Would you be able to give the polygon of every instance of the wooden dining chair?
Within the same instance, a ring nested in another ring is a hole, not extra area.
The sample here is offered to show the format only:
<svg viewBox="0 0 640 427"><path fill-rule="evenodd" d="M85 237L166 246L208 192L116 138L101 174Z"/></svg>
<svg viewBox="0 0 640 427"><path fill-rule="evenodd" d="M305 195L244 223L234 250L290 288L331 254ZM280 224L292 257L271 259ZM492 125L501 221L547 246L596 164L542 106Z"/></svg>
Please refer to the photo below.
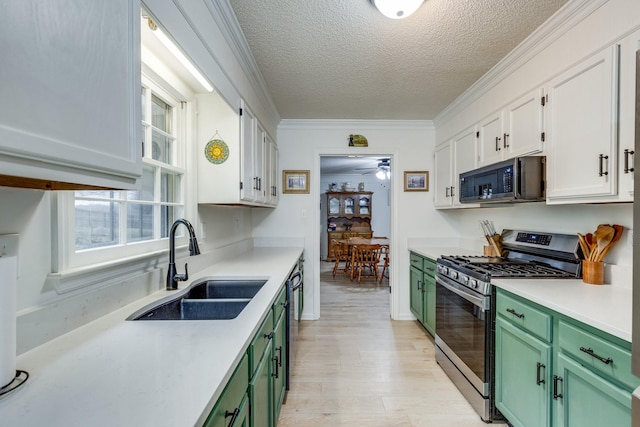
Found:
<svg viewBox="0 0 640 427"><path fill-rule="evenodd" d="M336 275L339 271L345 274L350 273L351 267L351 257L347 243L334 239L333 238L331 243L334 249L335 262L332 273L334 279ZM340 265L342 262L342 267Z"/></svg>
<svg viewBox="0 0 640 427"><path fill-rule="evenodd" d="M362 277L368 278L366 277L374 278L376 282L379 280L378 265L380 261L381 245L356 245L352 247L353 257L353 264L351 272L351 277L352 281L357 275L358 283L361 283Z"/></svg>
<svg viewBox="0 0 640 427"><path fill-rule="evenodd" d="M389 270L390 258L389 245L382 245L381 248L381 256L383 263L382 269L380 273L379 279L379 283L381 284L383 279L385 278L389 279Z"/></svg>

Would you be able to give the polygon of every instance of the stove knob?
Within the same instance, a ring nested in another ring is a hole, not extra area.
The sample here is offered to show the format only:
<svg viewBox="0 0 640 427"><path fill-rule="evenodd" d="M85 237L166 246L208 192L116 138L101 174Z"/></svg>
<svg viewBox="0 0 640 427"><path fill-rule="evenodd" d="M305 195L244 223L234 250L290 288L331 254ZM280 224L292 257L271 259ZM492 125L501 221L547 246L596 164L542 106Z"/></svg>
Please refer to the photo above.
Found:
<svg viewBox="0 0 640 427"><path fill-rule="evenodd" d="M472 278L469 282L469 286L474 289L477 289L478 287L478 285L477 280L473 279Z"/></svg>
<svg viewBox="0 0 640 427"><path fill-rule="evenodd" d="M460 279L462 279L463 284L467 285L469 281L469 277L465 276L464 276Z"/></svg>
<svg viewBox="0 0 640 427"><path fill-rule="evenodd" d="M452 271L450 275L450 277L454 279L458 279L458 272L454 271Z"/></svg>
<svg viewBox="0 0 640 427"><path fill-rule="evenodd" d="M442 274L447 275L448 273L448 268L445 266L438 266L439 270Z"/></svg>

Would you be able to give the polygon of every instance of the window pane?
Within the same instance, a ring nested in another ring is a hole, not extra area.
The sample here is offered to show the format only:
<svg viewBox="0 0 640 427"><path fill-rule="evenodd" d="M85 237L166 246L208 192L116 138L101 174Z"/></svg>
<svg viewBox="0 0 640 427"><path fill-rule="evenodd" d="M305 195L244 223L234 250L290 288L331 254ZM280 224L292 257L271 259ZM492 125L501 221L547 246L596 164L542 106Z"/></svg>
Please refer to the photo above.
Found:
<svg viewBox="0 0 640 427"><path fill-rule="evenodd" d="M153 205L132 204L132 203L128 205L127 218L127 238L129 242L133 242L153 239Z"/></svg>
<svg viewBox="0 0 640 427"><path fill-rule="evenodd" d="M115 191L93 190L87 190L85 191L76 191L75 194L76 197L92 198L109 199L119 199L121 195L119 191Z"/></svg>
<svg viewBox="0 0 640 427"><path fill-rule="evenodd" d="M170 106L155 95L152 95L152 126L153 126L168 133L172 133L171 126L171 115L172 107Z"/></svg>
<svg viewBox="0 0 640 427"><path fill-rule="evenodd" d="M99 247L110 246L119 244L119 204L114 202L108 202L77 200L75 202L75 230L76 234L75 245L75 250L80 250Z"/></svg>
<svg viewBox="0 0 640 427"><path fill-rule="evenodd" d="M150 167L144 167L143 172L141 183L141 190L127 191L127 200L149 201L153 201L154 199L155 176L154 169Z"/></svg>
<svg viewBox="0 0 640 427"><path fill-rule="evenodd" d="M172 162L171 149L173 138L168 137L161 134L155 131L152 131L152 158L159 161L169 164L173 163Z"/></svg>
<svg viewBox="0 0 640 427"><path fill-rule="evenodd" d="M170 229L175 220L181 217L182 213L182 207L173 206L169 206L163 205L161 208L161 237L166 239L169 235ZM180 226L176 231L177 231L176 235L181 236L185 230L180 230L184 227Z"/></svg>
<svg viewBox="0 0 640 427"><path fill-rule="evenodd" d="M144 87L142 87L141 94L141 107L142 105L141 111L141 115L142 121L146 121L146 94L147 89Z"/></svg>
<svg viewBox="0 0 640 427"><path fill-rule="evenodd" d="M180 176L171 173L163 172L161 175L161 202L178 202L180 199Z"/></svg>

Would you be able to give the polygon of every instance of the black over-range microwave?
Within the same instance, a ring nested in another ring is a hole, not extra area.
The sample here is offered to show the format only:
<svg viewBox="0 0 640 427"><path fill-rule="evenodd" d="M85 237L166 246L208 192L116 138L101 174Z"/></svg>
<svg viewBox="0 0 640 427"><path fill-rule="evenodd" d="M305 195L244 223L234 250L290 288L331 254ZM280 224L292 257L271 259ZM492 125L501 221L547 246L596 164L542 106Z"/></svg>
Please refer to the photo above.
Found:
<svg viewBox="0 0 640 427"><path fill-rule="evenodd" d="M459 195L461 203L481 203L541 201L545 200L545 176L546 156L528 156L526 157L518 157L460 174L459 179Z"/></svg>

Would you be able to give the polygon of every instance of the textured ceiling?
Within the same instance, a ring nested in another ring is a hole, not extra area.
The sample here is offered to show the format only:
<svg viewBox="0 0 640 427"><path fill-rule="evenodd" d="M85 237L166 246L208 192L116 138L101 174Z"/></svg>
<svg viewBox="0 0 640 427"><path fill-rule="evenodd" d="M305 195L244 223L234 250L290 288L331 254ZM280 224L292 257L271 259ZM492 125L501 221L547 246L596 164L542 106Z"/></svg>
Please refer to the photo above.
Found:
<svg viewBox="0 0 640 427"><path fill-rule="evenodd" d="M402 20L389 19L380 14L368 0L229 0L282 119L386 119L393 120L432 119L563 5L568 0L427 0L414 15Z"/></svg>

